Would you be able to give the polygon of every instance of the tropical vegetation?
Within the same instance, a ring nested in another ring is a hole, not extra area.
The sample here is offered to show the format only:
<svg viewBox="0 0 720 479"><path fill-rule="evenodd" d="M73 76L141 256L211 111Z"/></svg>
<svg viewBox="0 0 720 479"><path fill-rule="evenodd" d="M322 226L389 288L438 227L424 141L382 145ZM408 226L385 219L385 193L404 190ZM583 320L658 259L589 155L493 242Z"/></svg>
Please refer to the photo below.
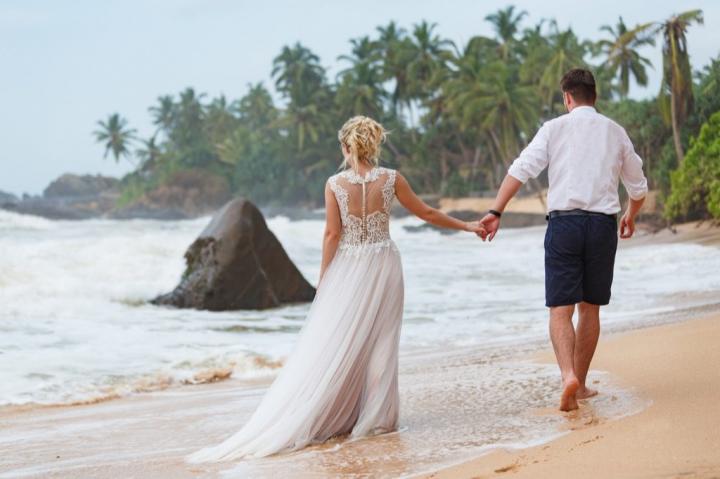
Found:
<svg viewBox="0 0 720 479"><path fill-rule="evenodd" d="M669 198L667 213L674 217L692 214L703 202L679 200L675 188L691 188L680 175L711 174L699 158L711 151L707 138L717 131L715 112L720 110L720 61L693 73L687 46L687 30L703 22L702 11L692 10L663 20L628 27L620 17L616 25L600 27L600 40L583 39L553 20L529 24L528 13L511 6L485 16L494 31L493 36L475 36L461 46L440 35L436 24L424 21L406 29L392 21L368 35L350 40L348 53L339 57L340 72L332 79L318 56L301 43L285 46L271 63L274 92L261 83L249 85L242 99L211 98L188 87L177 95L163 95L148 109L156 128L148 138L141 138L117 112L97 124L96 138L116 160L125 159L137 161L136 169L123 180L126 201L170 180L180 170L198 170L224 179L232 191L262 204L319 206L325 180L338 168L340 155L335 132L348 117L358 114L374 116L391 131L381 160L387 165L401 169L419 192L451 196L488 195L500 183L507 167L543 122L564 112L558 83L565 70L583 66L595 71L599 90L599 109L625 126L645 164L651 185ZM657 44L662 50L662 84L656 98L637 100L628 97L632 85L647 86L649 69L655 68L645 54ZM708 195L711 189L692 189L694 195ZM545 181L542 177L531 186L539 191ZM704 212L715 212L714 206L708 206Z"/></svg>

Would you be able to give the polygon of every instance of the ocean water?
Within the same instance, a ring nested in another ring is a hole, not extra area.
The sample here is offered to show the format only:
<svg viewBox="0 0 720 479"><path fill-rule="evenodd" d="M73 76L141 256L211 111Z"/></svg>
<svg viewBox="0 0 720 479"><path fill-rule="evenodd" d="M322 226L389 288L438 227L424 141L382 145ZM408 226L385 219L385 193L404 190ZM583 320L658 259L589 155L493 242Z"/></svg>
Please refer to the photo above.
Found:
<svg viewBox="0 0 720 479"><path fill-rule="evenodd" d="M82 403L212 379L231 373L235 378L271 376L291 350L309 305L294 305L266 311L214 312L173 309L148 305L148 300L175 287L184 268L183 252L210 219L167 222L140 220L52 221L0 211L0 406ZM546 338L546 312L543 299L543 227L501 231L494 243L486 245L470 234L444 235L432 230L409 232L403 227L421 224L417 219L392 220L391 232L402 254L406 287L406 303L400 353L405 357L447 351L507 348ZM692 244L666 244L619 249L612 305L604 310L604 327L630 327L650 323L675 310L720 301L720 249ZM267 222L308 280L317 282L323 222L315 220L295 221L276 216Z"/></svg>

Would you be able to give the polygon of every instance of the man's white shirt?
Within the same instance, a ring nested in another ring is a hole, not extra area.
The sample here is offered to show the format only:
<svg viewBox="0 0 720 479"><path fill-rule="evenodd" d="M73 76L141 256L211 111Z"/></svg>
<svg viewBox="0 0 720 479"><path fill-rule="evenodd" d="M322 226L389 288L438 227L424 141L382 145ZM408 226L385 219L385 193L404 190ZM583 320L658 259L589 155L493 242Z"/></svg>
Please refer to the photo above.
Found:
<svg viewBox="0 0 720 479"><path fill-rule="evenodd" d="M618 213L621 209L617 186L621 180L631 199L642 199L648 191L647 182L642 170L642 160L637 154L624 128L587 105L575 108L569 113L544 123L530 143L509 168L509 174L524 183L531 177L536 178L547 166L549 183L547 206L549 211L579 209L608 214Z"/></svg>

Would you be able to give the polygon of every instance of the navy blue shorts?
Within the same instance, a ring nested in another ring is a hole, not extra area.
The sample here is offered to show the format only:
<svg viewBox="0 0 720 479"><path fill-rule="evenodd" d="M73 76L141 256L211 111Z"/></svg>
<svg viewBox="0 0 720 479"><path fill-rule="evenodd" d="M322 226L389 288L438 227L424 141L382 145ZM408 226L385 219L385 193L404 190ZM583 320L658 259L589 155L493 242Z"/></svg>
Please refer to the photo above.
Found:
<svg viewBox="0 0 720 479"><path fill-rule="evenodd" d="M611 216L589 215L568 215L549 218L545 239L545 272L546 306L550 307L576 304L582 302L598 305L605 305L609 303L613 278L614 263L618 241L616 220Z"/></svg>

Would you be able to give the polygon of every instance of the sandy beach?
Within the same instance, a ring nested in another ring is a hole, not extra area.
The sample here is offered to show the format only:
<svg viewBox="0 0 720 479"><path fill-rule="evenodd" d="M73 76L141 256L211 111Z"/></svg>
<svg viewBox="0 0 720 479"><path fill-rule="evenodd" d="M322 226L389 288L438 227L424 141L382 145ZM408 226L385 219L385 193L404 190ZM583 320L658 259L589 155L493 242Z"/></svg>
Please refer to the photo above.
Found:
<svg viewBox="0 0 720 479"><path fill-rule="evenodd" d="M517 451L498 451L466 463L424 476L435 479L496 477L539 478L549 477L620 478L649 478L664 477L712 478L720 476L720 392L720 315L714 315L678 324L660 326L621 334L601 340L593 366L614 374L652 404L639 414L609 422L591 420L573 426L575 417L581 417L592 407L593 399L584 401L579 412L568 414L568 423L572 430L568 435L544 445ZM547 363L554 359L546 352L538 359Z"/></svg>
<svg viewBox="0 0 720 479"><path fill-rule="evenodd" d="M570 433L548 444L521 450L499 450L462 464L420 477L440 479L499 477L552 477L619 478L668 477L713 478L720 477L720 413L720 314L706 316L699 314L699 318L681 323L659 326L602 337L592 367L610 372L652 404L640 413L626 418L605 422L588 413L595 399L582 401L581 411L566 414ZM633 242L632 247L668 242L687 241L716 246L720 240L718 228L709 223L694 222L676 226L673 231L667 229L655 234L641 234ZM549 351L537 356L539 362L554 363L554 356ZM585 415L588 420L577 423Z"/></svg>
<svg viewBox="0 0 720 479"><path fill-rule="evenodd" d="M717 298L701 297L704 307L691 307L693 297L668 297L674 308L662 308L649 322L608 324L589 378L602 394L584 403L579 412L564 414L557 412L558 374L544 334L541 340L457 347L451 350L409 349L401 355L401 430L397 433L352 442L338 441L293 453L256 461L188 466L182 458L197 449L223 440L246 421L270 382L270 378L244 379L231 378L217 383L174 387L84 405L0 408L0 478L31 477L43 478L208 477L254 478L275 477L321 478L414 477L452 478L499 477L570 477L579 472L588 477L716 477L720 472L720 433L714 425L720 420L720 372L720 317ZM718 245L720 232L709 223L694 223L653 235L642 234L622 248L681 242Z"/></svg>
<svg viewBox="0 0 720 479"><path fill-rule="evenodd" d="M620 333L601 339L593 369L609 372L621 386L643 400L642 412L616 420L606 420L607 403L617 402L616 392L606 389L607 378L601 375L600 396L583 402L580 411L562 415L549 408L535 408L533 413L558 418L559 439L528 449L494 451L458 465L413 477L439 479L498 477L577 477L600 478L677 477L710 478L720 475L720 410L717 406L720 399L720 314L714 313L700 319ZM0 414L0 427L12 442L2 441L3 456L0 477L92 477L97 478L144 477L240 477L272 477L292 471L292 477L400 477L394 473L411 465L397 459L416 446L411 429L421 429L422 418L409 418L404 425L407 430L341 447L336 443L314 448L309 452L280 456L263 462L192 466L184 463L181 457L203 443L216 441L233 428L232 410L256 403L266 384L260 381L255 388L229 381L221 383L137 396L85 406L44 408ZM533 358L539 364L553 368L551 353L545 352ZM454 391L448 389L446 403L458 405ZM454 420L447 410L439 410L440 420ZM482 411L473 411L469 416L482 423ZM503 395L531 393L503 388ZM442 398L437 397L425 407L437 407ZM442 454L434 459L442 465ZM451 373L450 383L458 377ZM423 468L433 470L432 463ZM411 373L405 371L406 382Z"/></svg>

